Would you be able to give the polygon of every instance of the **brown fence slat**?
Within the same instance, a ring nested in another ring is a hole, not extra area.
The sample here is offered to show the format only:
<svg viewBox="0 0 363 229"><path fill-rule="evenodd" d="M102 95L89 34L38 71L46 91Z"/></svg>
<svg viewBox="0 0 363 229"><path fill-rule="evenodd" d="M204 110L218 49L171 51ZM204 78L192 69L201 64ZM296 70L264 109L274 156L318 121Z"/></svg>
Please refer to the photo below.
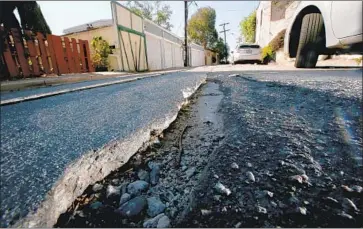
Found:
<svg viewBox="0 0 363 229"><path fill-rule="evenodd" d="M19 70L17 65L14 59L13 59L10 47L8 32L4 37L4 42L3 59L5 64L7 68L8 74L9 72L10 77L14 77L19 75ZM4 28L5 27L1 26L0 27L1 32L4 32Z"/></svg>
<svg viewBox="0 0 363 229"><path fill-rule="evenodd" d="M30 59L32 63L33 70L33 74L36 75L40 75L40 73L39 62L38 62L36 49L34 43L32 39L32 35L31 31L28 30L24 33L31 39L27 40L26 40L30 56Z"/></svg>
<svg viewBox="0 0 363 229"><path fill-rule="evenodd" d="M79 42L80 51L80 55L82 66L82 72L87 72L86 64L85 55L84 42L83 40L79 40L78 44Z"/></svg>
<svg viewBox="0 0 363 229"><path fill-rule="evenodd" d="M66 50L67 62L67 63L69 70L70 73L75 73L74 59L70 44L69 38L65 37L63 38L64 40Z"/></svg>
<svg viewBox="0 0 363 229"><path fill-rule="evenodd" d="M80 59L78 49L77 42L75 38L73 38L71 39L72 43L73 53L74 61L75 65L76 73L81 73L82 69L81 71Z"/></svg>
<svg viewBox="0 0 363 229"><path fill-rule="evenodd" d="M56 60L58 68L60 74L65 74L69 73L69 68L68 70L67 64L65 60L64 51L63 49L61 37L52 35L48 35L50 38L51 36L53 50L54 50ZM49 39L48 40L49 42Z"/></svg>
<svg viewBox="0 0 363 229"><path fill-rule="evenodd" d="M19 71L18 67L15 62L12 56L11 49L10 51L10 46L8 38L8 36L6 36L5 39L5 45L3 55L8 71L10 75L10 77L15 77L19 75Z"/></svg>
<svg viewBox="0 0 363 229"><path fill-rule="evenodd" d="M87 53L86 55L88 67L88 72L93 72L95 71L91 60L90 55L89 43L86 39L84 42L85 42L86 51Z"/></svg>
<svg viewBox="0 0 363 229"><path fill-rule="evenodd" d="M23 76L26 77L30 76L31 72L30 74L29 64L26 58L25 57L25 51L23 46L23 42L21 34L18 29L16 29L12 28L11 31L13 38L15 47L17 52L17 56L23 73Z"/></svg>
<svg viewBox="0 0 363 229"><path fill-rule="evenodd" d="M77 40L73 38L63 37L48 34L46 38L40 33L35 34L28 30L24 30L24 36L19 29L11 29L11 33L4 37L4 50L1 57L2 65L8 69L4 72L12 77L18 76L22 73L25 78L32 75L36 76L40 76L43 72L47 74L54 73L58 74L58 75L70 73L94 72L94 68L92 64L89 42L86 40ZM0 28L2 32L4 28Z"/></svg>
<svg viewBox="0 0 363 229"><path fill-rule="evenodd" d="M52 40L53 36L53 35L48 34L47 37L48 47L48 51L49 51L52 63L53 71L55 73L58 75L60 75L61 74L59 68L59 63L57 61L54 48L53 39Z"/></svg>
<svg viewBox="0 0 363 229"><path fill-rule="evenodd" d="M39 49L40 47L40 53L42 65L46 74L50 74L51 72L50 64L49 64L47 51L46 50L45 41L44 43L44 38L43 34L42 34L38 32L36 38L37 36L38 43Z"/></svg>

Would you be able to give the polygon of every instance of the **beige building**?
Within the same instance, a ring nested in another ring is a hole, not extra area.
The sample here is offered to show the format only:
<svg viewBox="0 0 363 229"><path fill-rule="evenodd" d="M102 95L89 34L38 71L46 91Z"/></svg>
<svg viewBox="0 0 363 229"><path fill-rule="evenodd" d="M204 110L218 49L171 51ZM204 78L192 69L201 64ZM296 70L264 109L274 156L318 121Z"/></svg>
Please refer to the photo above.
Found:
<svg viewBox="0 0 363 229"><path fill-rule="evenodd" d="M100 36L109 43L112 52L109 56L109 71L116 71L122 69L119 65L118 57L120 56L120 50L118 46L118 39L116 31L114 27L113 28L113 23L112 19L106 19L104 20L100 20L81 25L69 28L63 31L65 33L63 36L77 39L88 40L91 46L91 42L94 37ZM92 47L90 47L91 55L93 51Z"/></svg>
<svg viewBox="0 0 363 229"><path fill-rule="evenodd" d="M300 1L283 0L279 1L273 0L275 1L260 1L256 13L256 36L255 42L262 47L266 46L280 31L286 29Z"/></svg>
<svg viewBox="0 0 363 229"><path fill-rule="evenodd" d="M219 63L219 58L218 54L214 51L209 49L205 49L205 65L215 65Z"/></svg>
<svg viewBox="0 0 363 229"><path fill-rule="evenodd" d="M135 14L129 9L123 5L115 1L111 1L112 19L100 20L77 26L64 30L65 36L85 40L91 42L94 37L100 36L109 43L112 53L109 57L109 71L125 71L136 72L151 70L158 70L183 67L185 54L183 42L184 39L163 28L151 21L141 17ZM200 66L205 65L206 60L205 55L205 51L202 46L191 43L188 46L189 66ZM91 46L91 55L93 50Z"/></svg>

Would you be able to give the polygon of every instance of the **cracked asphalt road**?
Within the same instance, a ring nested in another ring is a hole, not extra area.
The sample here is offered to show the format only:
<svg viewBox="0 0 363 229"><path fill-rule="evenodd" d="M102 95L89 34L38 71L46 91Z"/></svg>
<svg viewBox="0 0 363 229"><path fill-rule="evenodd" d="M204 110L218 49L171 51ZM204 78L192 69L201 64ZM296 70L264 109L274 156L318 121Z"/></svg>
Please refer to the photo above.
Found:
<svg viewBox="0 0 363 229"><path fill-rule="evenodd" d="M185 72L173 73L123 84L119 84L45 98L1 107L1 173L0 186L1 202L0 207L1 227L8 226L11 221L16 221L38 207L40 202L44 200L46 194L66 170L67 166L84 155L103 146L111 141L119 139L125 140L137 132L144 130L145 134L138 137L138 141L143 141L149 130L155 123L161 126L176 114L180 105L184 100L185 95L192 92L198 84L206 78L205 72ZM63 87L69 87L90 84L95 82L84 82L76 84L56 86L53 90ZM129 154L141 143L131 142L129 148L124 150ZM41 88L36 91L48 91L52 88ZM35 91L13 92L16 94ZM110 165L104 165L110 169Z"/></svg>
<svg viewBox="0 0 363 229"><path fill-rule="evenodd" d="M277 67L242 65L240 66L218 66L210 68L207 83L196 94L188 108L189 114L181 113L176 122L164 132L157 145L135 155L127 166L121 169L111 176L90 187L73 206L83 206L77 209L70 208L68 212L60 217L57 226L62 227L156 227L163 217L171 227L339 227L362 227L363 196L362 137L363 120L362 115L362 69L346 69L282 70ZM160 180L136 195L132 194L129 201L120 203L124 195L129 195L127 187L137 181L150 179L154 170L148 167L149 163L160 165ZM148 213L153 206L139 205L134 201L139 197L160 199L159 205L164 206L157 216ZM179 155L177 147L180 135L183 140L183 152L179 166L174 167L174 161L178 161ZM130 217L117 213L118 208L122 209L126 208L133 212L134 216ZM108 198L109 192L115 188L122 191L115 192L113 198ZM184 126L190 126L183 136Z"/></svg>
<svg viewBox="0 0 363 229"><path fill-rule="evenodd" d="M200 181L194 192L202 197L195 201L193 209L177 227L333 227L339 226L362 227L363 193L361 185L363 181L362 152L362 70L325 70L285 71L261 71L257 72L235 71L231 70L222 72L215 71L209 78L219 83L224 96L219 106L219 112L223 117L225 139L209 158L210 163L206 168L205 176ZM218 193L215 187L218 181L232 192L228 196ZM237 170L232 164L238 164Z"/></svg>

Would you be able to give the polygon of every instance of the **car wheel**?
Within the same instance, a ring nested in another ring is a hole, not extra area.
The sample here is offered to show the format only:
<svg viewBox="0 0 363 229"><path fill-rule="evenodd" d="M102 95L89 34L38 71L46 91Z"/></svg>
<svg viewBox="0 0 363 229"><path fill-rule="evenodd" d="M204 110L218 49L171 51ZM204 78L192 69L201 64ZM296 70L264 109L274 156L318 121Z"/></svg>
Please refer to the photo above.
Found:
<svg viewBox="0 0 363 229"><path fill-rule="evenodd" d="M295 67L300 68L311 68L315 67L317 62L320 50L323 48L324 42L323 19L321 13L312 13L304 16L302 22L299 41L295 63Z"/></svg>

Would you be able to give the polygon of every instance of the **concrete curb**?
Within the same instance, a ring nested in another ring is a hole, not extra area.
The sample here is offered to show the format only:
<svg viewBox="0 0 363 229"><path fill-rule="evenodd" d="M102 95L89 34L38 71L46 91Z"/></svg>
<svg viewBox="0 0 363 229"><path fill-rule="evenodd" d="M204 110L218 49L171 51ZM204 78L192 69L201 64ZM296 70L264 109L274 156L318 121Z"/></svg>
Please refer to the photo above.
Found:
<svg viewBox="0 0 363 229"><path fill-rule="evenodd" d="M22 97L15 98L1 101L0 106L2 106L14 104L22 102L40 99L42 98L54 96L63 94L68 93L85 90L101 87L109 86L111 85L125 83L134 81L146 78L158 76L170 73L179 72L189 70L187 69L182 69L180 70L175 70L163 72L155 74L150 73L145 75L146 74L142 74L143 76L125 80L121 80L104 83L97 84L81 87L70 89L66 89L47 93ZM136 74L139 75L141 74Z"/></svg>
<svg viewBox="0 0 363 229"><path fill-rule="evenodd" d="M23 89L41 87L43 86L56 85L68 83L74 83L90 81L94 80L111 79L111 78L124 77L130 76L133 74L124 74L120 73L119 75L116 74L112 75L92 74L84 75L80 74L72 77L73 76L64 76L44 78L36 78L17 81L10 81L2 82L0 87L1 91L2 92L14 90L19 90Z"/></svg>
<svg viewBox="0 0 363 229"><path fill-rule="evenodd" d="M183 69L177 69L171 70L152 72L136 73L128 73L122 72L118 73L114 72L110 72L109 74L99 73L84 73L76 74L64 75L57 77L32 78L23 80L15 81L7 81L1 82L0 87L0 91L2 92L14 90L18 90L30 88L34 88L52 85L57 85L69 83L74 83L91 81L96 80L105 80L115 78L121 78L125 77L145 75L154 74L160 74L164 72L176 71L185 70Z"/></svg>

